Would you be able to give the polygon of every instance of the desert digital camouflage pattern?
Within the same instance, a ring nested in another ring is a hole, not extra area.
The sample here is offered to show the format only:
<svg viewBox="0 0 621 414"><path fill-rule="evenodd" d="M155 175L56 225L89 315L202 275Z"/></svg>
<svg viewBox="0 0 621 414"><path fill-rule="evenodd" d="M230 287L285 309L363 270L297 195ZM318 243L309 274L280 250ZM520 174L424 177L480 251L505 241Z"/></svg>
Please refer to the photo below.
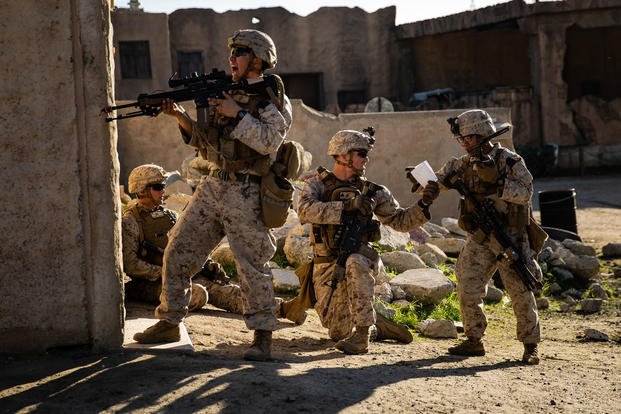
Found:
<svg viewBox="0 0 621 414"><path fill-rule="evenodd" d="M496 132L496 128L490 115L485 111L478 109L475 109L466 111L459 115L455 121L459 128L459 134L453 134L458 136L479 135L485 137L487 137Z"/></svg>
<svg viewBox="0 0 621 414"><path fill-rule="evenodd" d="M243 297L243 315L249 329L258 330L274 330L276 326L276 319L274 315L275 305L271 271L267 263L275 253L276 247L274 238L262 222L259 195L259 185L251 182L223 181L214 177L205 177L198 186L183 215L169 234L169 243L164 253L163 286L160 305L156 310L156 316L172 323L180 323L186 314L189 301L190 278L198 271L208 255L226 234L235 258Z"/></svg>
<svg viewBox="0 0 621 414"><path fill-rule="evenodd" d="M136 208L142 213L146 212L151 213L136 200L132 200L128 205L123 215L122 222L122 238L123 268L124 272L130 277L152 281L156 281L160 279L162 270L161 266L151 263L138 256L141 249L140 230L140 225L132 213L132 209ZM173 227L167 215L161 215L159 220L166 221L165 225ZM163 207L156 207L155 211L163 211ZM172 210L167 210L171 215L177 216ZM147 240L149 235L143 235Z"/></svg>
<svg viewBox="0 0 621 414"><path fill-rule="evenodd" d="M347 259L345 279L336 287L327 315L322 316L330 293L330 283L335 263L314 263L313 280L317 301L315 308L320 317L323 326L329 329L330 338L337 341L350 335L354 326L372 326L375 322L375 314L372 306L374 293L375 277L378 271L379 261L370 259L360 254L353 254ZM315 175L306 181L298 202L298 214L301 221L317 224L339 224L343 210L343 202L339 201L323 202L320 197L326 192L325 184ZM376 202L374 213L381 223L389 226L398 231L409 231L425 223L427 219L418 204L403 209L387 188L383 187L373 197ZM324 243L317 242L311 231L311 240L315 256L324 257L333 254Z"/></svg>
<svg viewBox="0 0 621 414"><path fill-rule="evenodd" d="M134 199L125 211L122 221L123 261L125 273L132 278L125 285L125 294L127 298L157 305L159 304L162 287L161 279L162 273L162 266L141 259L138 254L140 247L140 225L129 209L134 206L143 211L148 210ZM206 289L208 293L207 297L210 304L233 313L242 314L242 305L241 290L239 286L234 284L222 285L210 281L203 277L198 276L192 279L192 289L195 293L192 297L192 302L196 302L198 299L196 294L200 288L194 285L199 284ZM158 212L166 210L167 214L157 216L168 226L166 232L170 231L172 224L167 218L171 213L176 219L176 214L171 210L158 207L154 210ZM144 238L148 240L153 238L142 229ZM167 245L168 239L167 234L162 234L166 240L163 245ZM196 303L190 303L190 308L195 305Z"/></svg>
<svg viewBox="0 0 621 414"><path fill-rule="evenodd" d="M145 189L149 184L164 183L167 177L167 174L163 168L154 164L145 164L137 167L132 170L128 178L128 191L133 194L136 194Z"/></svg>
<svg viewBox="0 0 621 414"><path fill-rule="evenodd" d="M538 343L540 339L540 325L533 293L526 288L516 273L504 262L498 262L496 258L500 248L496 242L487 240L478 243L470 233L464 248L460 254L456 266L457 285L465 333L468 338L482 338L487 325L487 320L482 309L488 283L497 267L510 298L517 321L517 338L524 343ZM445 177L455 171L459 171L465 185L473 192L484 195L493 200L497 211L504 214L508 222L513 223L519 222L524 224L508 225L505 230L517 245L521 247L526 258L530 259L526 265L537 277L542 278L541 270L536 260L534 251L530 249L526 227L528 221L512 215L519 210L528 217L530 213L530 204L533 190L532 177L520 156L496 143L489 154L495 162L499 177L504 177L504 185L490 194L489 183L482 182L472 170L474 163L469 155L451 159L436 173L441 184Z"/></svg>
<svg viewBox="0 0 621 414"><path fill-rule="evenodd" d="M205 286L209 294L208 299L208 303L216 307L239 315L243 314L243 301L241 289L238 285L231 283L223 285L206 279L199 275L192 277L192 284L198 283Z"/></svg>
<svg viewBox="0 0 621 414"><path fill-rule="evenodd" d="M276 328L275 303L271 272L268 263L276 251L275 239L263 222L260 199L260 185L254 180L225 180L211 176L204 176L198 185L182 217L169 235L169 244L164 255L163 286L160 305L156 310L156 317L172 323L180 323L186 314L189 297L190 278L197 272L204 261L226 234L235 259L241 286L243 315L248 329L271 331ZM275 153L284 139L291 124L292 115L290 101L285 97L282 113L273 103L259 109L256 117L249 114L242 119L230 133L230 137L238 140L259 153L267 155ZM211 149L207 137L207 129L192 121L192 134L186 142L198 149ZM206 168L218 169L216 164L206 164ZM256 175L257 171L250 170L241 172Z"/></svg>
<svg viewBox="0 0 621 414"><path fill-rule="evenodd" d="M251 29L242 29L234 32L233 36L228 39L227 43L229 48L236 46L244 46L252 49L256 57L257 57L264 61L269 69L276 67L277 59L276 48L274 43L270 36L263 32Z"/></svg>
<svg viewBox="0 0 621 414"><path fill-rule="evenodd" d="M365 150L370 151L373 147L374 139L368 135L355 130L340 130L330 140L328 146L327 154L332 156L337 155L346 154L353 150Z"/></svg>

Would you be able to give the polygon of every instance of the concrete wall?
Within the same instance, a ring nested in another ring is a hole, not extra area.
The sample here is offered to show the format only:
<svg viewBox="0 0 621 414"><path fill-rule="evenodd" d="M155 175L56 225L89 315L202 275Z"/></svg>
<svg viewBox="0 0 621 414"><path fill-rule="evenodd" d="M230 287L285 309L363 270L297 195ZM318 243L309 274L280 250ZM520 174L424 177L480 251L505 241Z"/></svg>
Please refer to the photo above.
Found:
<svg viewBox="0 0 621 414"><path fill-rule="evenodd" d="M172 74L171 65L170 44L168 28L168 15L164 13L146 13L124 9L117 9L112 15L112 22L114 29L114 58L116 63L114 72L115 78L115 90L117 99L135 100L139 93L148 93L167 88L167 81ZM151 64L152 77L148 79L124 79L121 75L119 48L119 41L148 41Z"/></svg>
<svg viewBox="0 0 621 414"><path fill-rule="evenodd" d="M180 170L182 161L195 153L193 149L183 143L176 120L169 116L162 114L154 118L141 117L118 121L118 148L120 164L120 182L127 189L127 179L132 169L139 165L147 163L154 163L163 167L168 171ZM191 116L196 119L194 104L182 104ZM116 103L123 104L124 100Z"/></svg>
<svg viewBox="0 0 621 414"><path fill-rule="evenodd" d="M99 350L119 347L122 342L122 316L120 236L120 212L118 202L118 166L114 128L99 117L99 110L113 98L111 30L108 3L100 1L25 0L20 2L2 2L2 16L9 16L0 27L0 100L7 109L0 113L2 151L0 151L0 179L5 189L0 229L0 352L18 352L47 349L51 347L88 344Z"/></svg>
<svg viewBox="0 0 621 414"><path fill-rule="evenodd" d="M320 165L332 168L333 164L332 158L326 155L328 141L338 130L345 129L361 130L372 125L376 130L377 139L367 171L368 178L388 187L402 205L409 205L418 200L418 196L413 196L410 191L411 183L405 178L405 166L415 165L424 160L428 160L434 169L438 169L449 157L463 155L463 150L451 136L446 119L459 114L462 110L379 113L341 114L336 116L306 107L300 100L292 100L294 121L287 137L302 143L313 155L313 169ZM161 116L154 119L146 118L135 118L119 122L119 149L121 160L121 182L125 182L130 170L141 163L157 162L169 170L179 169L184 158L194 153L191 148L182 143L174 118ZM435 222L445 216L456 217L457 196L454 191L442 196L432 207ZM510 111L506 108L489 108L490 115L501 121L510 121ZM511 134L507 133L498 139L503 145L512 148Z"/></svg>

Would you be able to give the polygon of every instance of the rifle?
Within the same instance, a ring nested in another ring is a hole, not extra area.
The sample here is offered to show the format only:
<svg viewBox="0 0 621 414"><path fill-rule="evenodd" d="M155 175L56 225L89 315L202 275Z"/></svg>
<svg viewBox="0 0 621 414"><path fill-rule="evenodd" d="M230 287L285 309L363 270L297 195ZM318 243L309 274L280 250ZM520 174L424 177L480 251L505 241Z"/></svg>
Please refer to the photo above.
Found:
<svg viewBox="0 0 621 414"><path fill-rule="evenodd" d="M447 187L456 189L460 194L471 202L474 208L473 214L476 222L481 230L485 233L494 237L503 250L497 256L498 261L505 259L510 262L510 266L518 275L528 290L539 290L543 288L542 284L526 265L527 261L522 252L505 232L503 229L505 225L493 205L493 200L487 199L483 201L479 201L473 193L467 188L462 180L455 173L444 180Z"/></svg>
<svg viewBox="0 0 621 414"><path fill-rule="evenodd" d="M365 252L378 254L363 240L364 235L378 228L379 223L370 216L363 216L355 212L344 212L340 225L334 237L334 243L338 248L339 254L338 254L330 285L331 289L326 306L322 313L324 317L327 315L334 291L335 291L339 282L345 278L345 265L348 258L351 254ZM361 195L371 197L382 187L371 182L365 181Z"/></svg>
<svg viewBox="0 0 621 414"><path fill-rule="evenodd" d="M143 240L141 244L141 257L148 262L155 265L162 266L164 251L164 249L147 240Z"/></svg>
<svg viewBox="0 0 621 414"><path fill-rule="evenodd" d="M177 102L194 100L197 108L205 108L209 106L209 98L223 98L222 92L237 90L242 90L252 94L264 94L268 98L272 98L272 94L278 93L278 86L279 78L275 75L264 76L261 81L250 83L245 79L235 83L221 70L214 68L211 73L199 75L195 72L183 78L175 78L177 73L173 74L168 82L169 88L182 88L150 94L139 94L136 101L126 104L114 106L108 106L102 109L102 113L107 113L106 122L140 116L158 116L164 99L170 99ZM128 108L138 108L137 110L112 116L111 112Z"/></svg>

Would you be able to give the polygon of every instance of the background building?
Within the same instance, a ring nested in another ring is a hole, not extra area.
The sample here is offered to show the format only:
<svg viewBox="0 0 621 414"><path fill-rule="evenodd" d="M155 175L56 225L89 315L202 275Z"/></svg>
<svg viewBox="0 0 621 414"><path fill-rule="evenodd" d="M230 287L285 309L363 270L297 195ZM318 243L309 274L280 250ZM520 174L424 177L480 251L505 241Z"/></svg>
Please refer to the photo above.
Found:
<svg viewBox="0 0 621 414"><path fill-rule="evenodd" d="M567 169L621 165L621 82L619 78L621 59L621 0L572 0L527 4L519 0L430 20L394 26L395 8L391 6L369 14L358 8L322 8L304 18L280 8L266 8L218 13L210 9L182 9L169 15L148 13L119 8L113 14L117 68L116 99L133 99L141 92L166 88L166 81L172 73L208 72L214 67L227 69L226 38L237 28L255 28L270 33L278 47L279 59L277 71L284 79L288 95L318 110L331 113L362 112L370 99L379 96L387 97L397 110L423 110L482 107L510 107L515 128L514 141L534 170L539 168L546 149L554 152L550 160Z"/></svg>

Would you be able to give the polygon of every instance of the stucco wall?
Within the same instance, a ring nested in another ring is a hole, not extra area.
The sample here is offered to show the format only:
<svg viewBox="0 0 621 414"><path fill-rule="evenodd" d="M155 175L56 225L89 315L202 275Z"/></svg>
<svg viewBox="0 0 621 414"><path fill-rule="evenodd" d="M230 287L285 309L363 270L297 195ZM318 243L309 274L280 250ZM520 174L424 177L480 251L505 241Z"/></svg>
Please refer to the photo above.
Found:
<svg viewBox="0 0 621 414"><path fill-rule="evenodd" d="M115 67L115 90L117 99L135 99L141 93L167 88L167 81L172 74L171 67L170 46L168 27L168 15L164 13L147 13L132 11L128 9L119 9L112 14L112 23L114 27L114 58L117 63ZM121 75L119 48L119 41L148 41L152 78L138 79L124 79Z"/></svg>
<svg viewBox="0 0 621 414"><path fill-rule="evenodd" d="M359 8L332 7L320 9L304 18L281 8L265 8L217 13L210 9L181 9L170 14L169 18L172 64L175 69L177 51L203 51L204 67L207 72L216 66L229 72L226 39L238 28L253 28L264 31L270 35L276 44L279 61L275 72L286 74L316 72L322 72L325 104L328 108L336 105L338 90L365 90L369 99L380 94L391 97L396 96L397 82L392 56L395 46L393 31L396 8L388 7L370 14ZM250 23L253 18L260 19L257 24Z"/></svg>
<svg viewBox="0 0 621 414"><path fill-rule="evenodd" d="M117 198L118 166L114 130L99 117L99 110L112 98L111 69L113 65L111 51L109 5L100 1L27 0L19 2L2 2L2 15L11 17L0 26L0 101L9 109L0 113L2 151L0 151L0 179L5 189L2 214L0 220L0 352L21 352L58 346L90 344L96 349L114 348L122 343L122 303L120 279L120 224Z"/></svg>
<svg viewBox="0 0 621 414"><path fill-rule="evenodd" d="M368 178L389 188L402 205L408 205L418 200L418 196L413 197L410 191L412 185L405 177L405 166L415 165L424 160L428 160L434 169L438 169L449 157L463 155L462 149L450 135L446 118L460 114L463 110L380 113L341 114L337 116L314 110L306 106L299 100L292 100L294 121L287 137L302 143L313 155L313 169L320 165L332 168L333 160L326 153L328 142L335 132L342 129L354 129L361 130L372 125L376 130L377 139L367 171ZM193 154L192 148L183 144L174 119L163 115L156 118L135 118L119 122L119 150L121 162L121 182L125 182L129 171L137 165L148 162L158 162L168 170L179 169L184 158ZM443 195L431 208L435 220L448 216L456 217L457 196L454 191ZM510 121L510 110L505 108L488 108L493 117L503 121ZM511 133L499 137L503 145L512 148Z"/></svg>

